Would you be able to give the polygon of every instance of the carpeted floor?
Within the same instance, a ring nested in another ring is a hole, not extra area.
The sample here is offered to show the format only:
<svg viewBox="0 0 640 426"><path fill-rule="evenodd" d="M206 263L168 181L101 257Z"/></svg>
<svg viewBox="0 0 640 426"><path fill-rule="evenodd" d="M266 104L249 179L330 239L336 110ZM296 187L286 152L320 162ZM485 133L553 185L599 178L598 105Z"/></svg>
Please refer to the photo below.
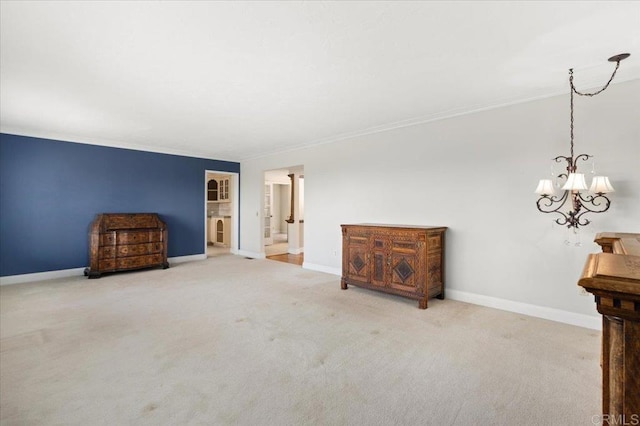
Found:
<svg viewBox="0 0 640 426"><path fill-rule="evenodd" d="M356 288L340 291L339 278L284 263L225 255L198 262L178 264L167 270L152 270L110 275L94 281L81 277L0 287L0 424L5 425L226 425L586 425L600 412L599 332L449 300L430 300L428 311L419 310L414 301Z"/></svg>

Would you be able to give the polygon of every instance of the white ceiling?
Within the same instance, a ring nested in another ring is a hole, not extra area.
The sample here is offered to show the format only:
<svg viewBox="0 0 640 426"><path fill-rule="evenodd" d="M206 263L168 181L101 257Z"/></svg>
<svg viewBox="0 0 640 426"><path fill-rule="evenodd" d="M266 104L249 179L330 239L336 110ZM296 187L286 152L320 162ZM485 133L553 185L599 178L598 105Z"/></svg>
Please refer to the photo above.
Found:
<svg viewBox="0 0 640 426"><path fill-rule="evenodd" d="M1 1L0 128L3 132L238 161L271 153L478 110L568 92L567 69L574 67L578 89L605 84L614 66L605 59L620 52L633 53L622 65L614 83L640 78L640 2L497 2L366 2L161 2Z"/></svg>

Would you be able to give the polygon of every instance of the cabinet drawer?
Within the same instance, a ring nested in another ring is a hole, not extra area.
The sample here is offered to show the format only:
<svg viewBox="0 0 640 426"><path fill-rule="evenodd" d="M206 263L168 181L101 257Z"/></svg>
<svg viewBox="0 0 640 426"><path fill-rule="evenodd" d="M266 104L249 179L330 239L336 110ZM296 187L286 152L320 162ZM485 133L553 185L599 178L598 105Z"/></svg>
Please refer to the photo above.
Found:
<svg viewBox="0 0 640 426"><path fill-rule="evenodd" d="M121 232L118 232L116 236L116 244L120 245L123 244L134 244L161 241L161 232L157 231L125 231Z"/></svg>
<svg viewBox="0 0 640 426"><path fill-rule="evenodd" d="M99 260L98 264L100 272L101 271L110 271L115 270L115 264L116 266L115 258L113 259L103 259Z"/></svg>
<svg viewBox="0 0 640 426"><path fill-rule="evenodd" d="M99 259L104 259L113 258L115 257L116 249L114 245L110 245L108 246L100 247L99 250Z"/></svg>
<svg viewBox="0 0 640 426"><path fill-rule="evenodd" d="M100 245L103 246L115 245L116 241L116 233L114 230L113 232L109 232L100 234Z"/></svg>
<svg viewBox="0 0 640 426"><path fill-rule="evenodd" d="M156 214L140 213L134 214L111 214L105 215L104 223L105 229L116 230L125 229L160 228L160 221Z"/></svg>
<svg viewBox="0 0 640 426"><path fill-rule="evenodd" d="M163 260L162 254L154 254L152 255L141 256L137 256L122 258L118 258L116 264L118 269L128 269L161 264Z"/></svg>
<svg viewBox="0 0 640 426"><path fill-rule="evenodd" d="M161 253L163 250L163 242L155 242L153 243L121 245L116 247L116 250L118 257L136 256L157 253Z"/></svg>
<svg viewBox="0 0 640 426"><path fill-rule="evenodd" d="M391 241L392 252L399 252L410 253L414 254L418 251L419 247L419 242L416 240L410 240L406 241L400 240L395 240L395 239Z"/></svg>
<svg viewBox="0 0 640 426"><path fill-rule="evenodd" d="M348 237L348 241L350 245L360 245L364 246L368 245L369 241L369 237L365 235L351 235Z"/></svg>

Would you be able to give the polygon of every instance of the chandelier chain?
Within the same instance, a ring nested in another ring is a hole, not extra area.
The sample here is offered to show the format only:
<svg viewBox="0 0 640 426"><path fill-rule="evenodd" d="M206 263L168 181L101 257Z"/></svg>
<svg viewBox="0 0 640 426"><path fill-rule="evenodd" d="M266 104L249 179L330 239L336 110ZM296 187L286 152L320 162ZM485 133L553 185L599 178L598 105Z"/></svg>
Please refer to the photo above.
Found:
<svg viewBox="0 0 640 426"><path fill-rule="evenodd" d="M616 66L610 78L606 84L599 90L595 92L591 93L585 93L578 91L575 87L573 83L573 69L570 69L570 80L571 90L577 94L581 96L589 96L589 97L597 95L606 90L614 78L618 69L620 64L620 60L616 61Z"/></svg>
<svg viewBox="0 0 640 426"><path fill-rule="evenodd" d="M589 93L585 92L581 92L576 89L573 80L573 68L569 69L570 97L570 156L573 160L574 156L574 93L581 96L586 96L591 97L599 94L606 90L610 84L613 80L615 76L620 64L620 60L616 60L616 66L610 78L604 86L599 90L595 92ZM569 166L573 167L576 165L572 164Z"/></svg>
<svg viewBox="0 0 640 426"><path fill-rule="evenodd" d="M570 79L569 77L571 91L570 94L570 156L572 163L574 156L574 93L575 89L573 83L573 69L569 70ZM570 164L570 167L573 167L573 164Z"/></svg>

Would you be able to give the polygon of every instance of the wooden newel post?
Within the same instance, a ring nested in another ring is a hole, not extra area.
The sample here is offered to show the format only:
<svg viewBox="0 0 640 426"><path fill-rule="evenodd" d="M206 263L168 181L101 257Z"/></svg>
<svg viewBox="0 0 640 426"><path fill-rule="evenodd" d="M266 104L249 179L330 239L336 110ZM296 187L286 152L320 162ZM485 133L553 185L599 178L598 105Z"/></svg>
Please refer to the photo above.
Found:
<svg viewBox="0 0 640 426"><path fill-rule="evenodd" d="M578 284L594 295L598 311L603 317L602 354L603 386L602 384L603 420L604 424L638 424L640 420L640 234L616 233L602 233L597 235L595 241L602 247L603 253L589 255Z"/></svg>

